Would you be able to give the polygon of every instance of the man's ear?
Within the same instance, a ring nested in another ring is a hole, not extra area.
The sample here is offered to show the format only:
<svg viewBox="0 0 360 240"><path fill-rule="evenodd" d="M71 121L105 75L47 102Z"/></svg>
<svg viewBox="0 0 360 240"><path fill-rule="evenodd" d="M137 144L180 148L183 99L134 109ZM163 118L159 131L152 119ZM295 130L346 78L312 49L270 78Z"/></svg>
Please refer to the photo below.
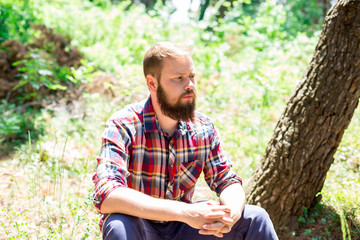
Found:
<svg viewBox="0 0 360 240"><path fill-rule="evenodd" d="M149 74L146 76L146 80L149 91L152 93L157 91L158 83L157 79L151 74Z"/></svg>

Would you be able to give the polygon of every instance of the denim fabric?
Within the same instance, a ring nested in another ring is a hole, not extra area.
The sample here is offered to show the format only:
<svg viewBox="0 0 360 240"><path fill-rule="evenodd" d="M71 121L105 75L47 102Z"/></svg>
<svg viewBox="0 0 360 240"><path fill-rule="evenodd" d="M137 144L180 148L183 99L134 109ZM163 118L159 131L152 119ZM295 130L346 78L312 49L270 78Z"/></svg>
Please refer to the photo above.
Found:
<svg viewBox="0 0 360 240"><path fill-rule="evenodd" d="M246 204L241 218L233 227L231 232L224 234L223 238L218 238L211 235L201 235L197 232L200 230L193 228L182 222L177 222L155 223L151 221L123 214L111 214L106 220L103 227L103 239L106 240L211 240L215 239L236 240L271 240L278 239L271 220L268 214L263 208Z"/></svg>

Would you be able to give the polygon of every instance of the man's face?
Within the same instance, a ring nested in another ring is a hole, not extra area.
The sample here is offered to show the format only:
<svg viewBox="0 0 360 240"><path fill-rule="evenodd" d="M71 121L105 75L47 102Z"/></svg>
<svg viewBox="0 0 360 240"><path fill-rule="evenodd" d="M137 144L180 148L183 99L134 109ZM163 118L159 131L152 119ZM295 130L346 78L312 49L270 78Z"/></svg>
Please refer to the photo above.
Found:
<svg viewBox="0 0 360 240"><path fill-rule="evenodd" d="M161 73L161 78L158 85L157 92L157 99L163 114L175 120L193 120L196 103L195 72L193 62L191 56L179 58L165 58L163 62L163 67Z"/></svg>

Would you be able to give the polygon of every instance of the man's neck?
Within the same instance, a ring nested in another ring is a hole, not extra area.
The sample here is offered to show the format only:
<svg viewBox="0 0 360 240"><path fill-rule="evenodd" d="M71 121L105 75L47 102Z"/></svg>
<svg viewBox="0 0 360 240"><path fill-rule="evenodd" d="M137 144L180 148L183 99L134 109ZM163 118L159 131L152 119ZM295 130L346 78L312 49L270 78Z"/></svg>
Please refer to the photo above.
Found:
<svg viewBox="0 0 360 240"><path fill-rule="evenodd" d="M173 135L177 128L179 123L178 121L171 118L163 114L161 110L160 106L156 98L152 96L151 97L152 103L157 119L162 130L171 136Z"/></svg>

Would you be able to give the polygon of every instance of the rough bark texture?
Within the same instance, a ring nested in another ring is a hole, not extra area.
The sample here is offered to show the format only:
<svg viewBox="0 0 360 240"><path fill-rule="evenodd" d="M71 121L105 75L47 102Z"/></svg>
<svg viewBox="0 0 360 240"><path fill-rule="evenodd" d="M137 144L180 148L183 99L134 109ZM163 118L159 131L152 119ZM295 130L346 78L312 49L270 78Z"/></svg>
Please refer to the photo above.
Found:
<svg viewBox="0 0 360 240"><path fill-rule="evenodd" d="M246 189L248 203L262 206L268 211L278 231L297 228L298 219L304 207L310 207L317 197L323 186L327 172L333 162L333 158L345 130L348 126L359 101L360 93L360 0L338 1L328 12L319 41L317 45L312 59L301 82L290 99L275 129L259 167L255 172Z"/></svg>

